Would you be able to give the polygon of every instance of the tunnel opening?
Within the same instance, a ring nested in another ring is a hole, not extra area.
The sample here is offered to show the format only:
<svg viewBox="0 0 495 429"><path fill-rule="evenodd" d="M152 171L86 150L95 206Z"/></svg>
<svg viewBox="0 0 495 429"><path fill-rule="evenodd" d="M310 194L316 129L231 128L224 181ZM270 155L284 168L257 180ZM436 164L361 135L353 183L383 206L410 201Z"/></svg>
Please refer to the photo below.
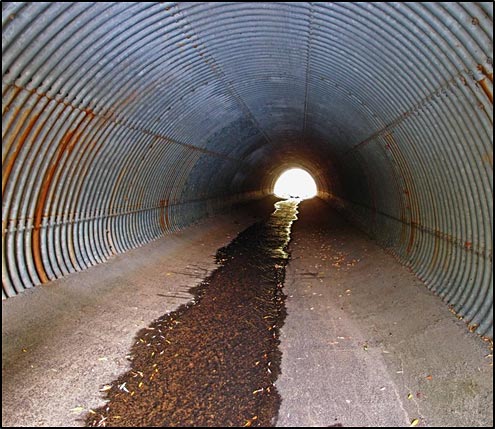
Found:
<svg viewBox="0 0 495 429"><path fill-rule="evenodd" d="M283 172L278 178L274 186L273 193L278 197L286 199L293 198L303 200L312 198L317 195L318 192L316 182L309 172L300 168L292 168Z"/></svg>

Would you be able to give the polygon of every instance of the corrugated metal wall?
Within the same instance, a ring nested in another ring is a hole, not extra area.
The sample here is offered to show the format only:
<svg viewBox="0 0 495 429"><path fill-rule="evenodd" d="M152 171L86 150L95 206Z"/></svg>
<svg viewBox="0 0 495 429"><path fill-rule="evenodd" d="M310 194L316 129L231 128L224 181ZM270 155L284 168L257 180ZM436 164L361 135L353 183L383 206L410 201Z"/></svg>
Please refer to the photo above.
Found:
<svg viewBox="0 0 495 429"><path fill-rule="evenodd" d="M297 163L315 171L322 193L350 213L360 226L393 251L482 334L492 335L492 208L493 136L492 73L493 5L489 3L104 3L3 3L2 230L3 295L12 296L22 290L106 260L111 254L133 248L236 202L266 194L280 165Z"/></svg>

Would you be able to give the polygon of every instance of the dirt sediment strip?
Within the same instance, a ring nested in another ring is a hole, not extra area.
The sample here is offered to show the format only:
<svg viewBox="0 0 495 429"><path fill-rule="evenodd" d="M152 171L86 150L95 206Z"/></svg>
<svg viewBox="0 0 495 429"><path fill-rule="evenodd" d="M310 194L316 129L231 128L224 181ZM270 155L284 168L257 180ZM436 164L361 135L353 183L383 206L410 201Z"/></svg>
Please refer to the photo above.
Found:
<svg viewBox="0 0 495 429"><path fill-rule="evenodd" d="M276 210L266 222L255 224L244 231L228 246L217 251L217 260L221 265L209 278L193 289L194 300L174 312L163 316L138 333L130 353L131 369L110 384L102 387L108 401L106 405L89 413L85 422L89 426L271 426L275 423L281 399L273 385L280 371L279 330L285 317L284 295L282 290L288 256L285 250L288 243L291 223L296 219L297 201L283 201L276 204Z"/></svg>

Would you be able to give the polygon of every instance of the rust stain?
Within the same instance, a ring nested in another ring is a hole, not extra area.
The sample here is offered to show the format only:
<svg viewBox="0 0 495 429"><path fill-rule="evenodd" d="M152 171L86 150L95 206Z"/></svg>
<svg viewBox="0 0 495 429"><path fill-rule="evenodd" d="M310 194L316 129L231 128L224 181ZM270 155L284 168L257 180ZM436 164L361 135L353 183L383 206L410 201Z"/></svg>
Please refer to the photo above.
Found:
<svg viewBox="0 0 495 429"><path fill-rule="evenodd" d="M465 248L469 250L472 249L472 242L468 241L465 241L464 246Z"/></svg>
<svg viewBox="0 0 495 429"><path fill-rule="evenodd" d="M415 239L416 229L420 224L418 212L416 207L411 188L412 180L412 175L406 160L401 152L399 146L395 140L392 133L388 133L384 135L386 146L391 152L395 162L396 162L399 169L399 173L404 182L404 188L403 192L405 200L403 205L401 203L401 217L406 218L406 211L408 214L410 229L408 242L406 252L409 253L412 251ZM404 232L402 232L402 240L405 240Z"/></svg>
<svg viewBox="0 0 495 429"><path fill-rule="evenodd" d="M388 133L383 136L387 143L386 144L386 148L392 151L396 148L397 145L391 133Z"/></svg>
<svg viewBox="0 0 495 429"><path fill-rule="evenodd" d="M406 242L407 238L407 227L409 224L406 214L406 209L408 208L408 204L404 204L404 203L401 197L399 206L400 212L401 227L400 242ZM386 133L383 137L386 143L385 148L391 152L391 156L394 162L400 170L400 164L398 161L398 152L399 152L397 144L391 133ZM409 253L411 244L410 241L411 234L409 234L409 243L407 249L407 253ZM407 200L409 201L409 197L407 187L404 191ZM402 174L403 173L398 173L403 178L405 183L405 179ZM412 229L412 226L409 227Z"/></svg>
<svg viewBox="0 0 495 429"><path fill-rule="evenodd" d="M406 207L407 209L407 204L405 208L401 200L400 208L401 216L400 215L401 223L401 235L400 242L406 242L407 238L407 231L408 221L406 217L406 213L405 209ZM402 192L404 192L404 194L408 195L409 191L406 189Z"/></svg>
<svg viewBox="0 0 495 429"><path fill-rule="evenodd" d="M491 165L493 165L493 152L485 152L482 156L482 160L490 164Z"/></svg>
<svg viewBox="0 0 495 429"><path fill-rule="evenodd" d="M490 101L492 104L493 102L493 93L492 93L486 78L482 78L481 80L477 81L480 86L487 97Z"/></svg>
<svg viewBox="0 0 495 429"><path fill-rule="evenodd" d="M11 106L14 101L19 95L22 90L22 88L13 86L9 87L12 91L9 102L5 105L2 115L7 112L11 111ZM16 118L18 114L14 114L12 118ZM4 97L4 94L3 97L7 98L7 94L6 93Z"/></svg>
<svg viewBox="0 0 495 429"><path fill-rule="evenodd" d="M414 243L415 237L415 233L417 225L418 224L414 221L411 221L410 224L410 233L408 245L406 251L408 253L410 253L412 249Z"/></svg>
<svg viewBox="0 0 495 429"><path fill-rule="evenodd" d="M166 200L160 200L159 208L160 207L161 208L160 213L160 222L161 228L164 233L168 230L166 228L169 223L168 218L168 208L167 210L168 203L168 199L164 199Z"/></svg>
<svg viewBox="0 0 495 429"><path fill-rule="evenodd" d="M43 216L43 210L45 206L47 197L52 183L53 178L56 172L60 162L63 156L64 152L68 151L70 143L77 130L77 126L76 129L67 131L59 145L56 158L49 167L43 178L41 187L36 204L34 216L34 227L32 233L32 241L33 257L37 273L42 283L47 283L49 280L44 267L41 254L40 230Z"/></svg>
<svg viewBox="0 0 495 429"><path fill-rule="evenodd" d="M95 113L91 109L87 108L82 110L87 114L87 116L91 119L93 119L95 117Z"/></svg>
<svg viewBox="0 0 495 429"><path fill-rule="evenodd" d="M411 220L410 225L410 232L408 245L406 251L408 253L410 253L412 250L415 240L415 238L417 223L415 220Z"/></svg>
<svg viewBox="0 0 495 429"><path fill-rule="evenodd" d="M141 192L139 194L138 201L136 207L136 209L141 209L143 205L143 201L145 192L143 188L141 188Z"/></svg>
<svg viewBox="0 0 495 429"><path fill-rule="evenodd" d="M62 144L64 146L64 150L67 151L68 154L72 153L74 147L80 135L80 133L76 136L76 131L74 130L69 130L65 135ZM67 140L68 144L63 144L64 140ZM74 138L75 135L76 137Z"/></svg>
<svg viewBox="0 0 495 429"><path fill-rule="evenodd" d="M481 64L478 64L477 66L477 70L479 71L485 76L492 82L493 82L493 74L492 72L488 72L486 68Z"/></svg>
<svg viewBox="0 0 495 429"><path fill-rule="evenodd" d="M166 201L166 208L164 208L165 214L165 221L166 225L170 225L169 218L168 202L168 198Z"/></svg>
<svg viewBox="0 0 495 429"><path fill-rule="evenodd" d="M25 88L14 83L7 86L11 88L15 91L13 98L17 97L18 94L22 91L24 91L39 98L45 98L50 101L54 101L65 106L70 108L74 110L81 111L85 112L88 116L91 121L96 115L92 109L88 108L82 109L70 103L61 100L56 97L51 96L46 93L42 92L38 92L34 89ZM11 102L9 102L6 111L10 110L10 106Z"/></svg>
<svg viewBox="0 0 495 429"><path fill-rule="evenodd" d="M32 117L29 121L28 125L22 134L17 140L17 145L12 155L6 162L2 169L2 194L4 193L5 187L9 178L14 165L19 154L21 150L26 142L28 136L34 127L36 123L41 115L41 112ZM26 121L28 117L30 112L25 113L20 121L21 126Z"/></svg>
<svg viewBox="0 0 495 429"><path fill-rule="evenodd" d="M73 238L73 234L67 234L68 238L68 245L69 257L72 265L76 270L80 270L78 268L79 266L77 262L77 258L76 256L74 242Z"/></svg>
<svg viewBox="0 0 495 429"><path fill-rule="evenodd" d="M407 231L407 222L404 216L402 208L401 209L401 218L400 216L401 227L400 242L404 242L406 241Z"/></svg>
<svg viewBox="0 0 495 429"><path fill-rule="evenodd" d="M439 250L439 235L435 234L434 239L434 245L433 254L431 259L430 266L431 267L435 266L437 262Z"/></svg>

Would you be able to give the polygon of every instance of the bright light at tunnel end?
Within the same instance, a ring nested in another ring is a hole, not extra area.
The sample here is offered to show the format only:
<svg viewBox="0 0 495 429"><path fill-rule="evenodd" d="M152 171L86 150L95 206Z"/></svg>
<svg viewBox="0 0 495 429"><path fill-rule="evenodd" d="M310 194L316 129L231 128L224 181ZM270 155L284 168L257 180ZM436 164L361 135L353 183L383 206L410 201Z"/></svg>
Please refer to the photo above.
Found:
<svg viewBox="0 0 495 429"><path fill-rule="evenodd" d="M312 176L305 170L298 168L292 168L282 173L277 180L274 187L274 193L277 197L289 199L288 198L306 199L313 198L317 193L317 186Z"/></svg>

